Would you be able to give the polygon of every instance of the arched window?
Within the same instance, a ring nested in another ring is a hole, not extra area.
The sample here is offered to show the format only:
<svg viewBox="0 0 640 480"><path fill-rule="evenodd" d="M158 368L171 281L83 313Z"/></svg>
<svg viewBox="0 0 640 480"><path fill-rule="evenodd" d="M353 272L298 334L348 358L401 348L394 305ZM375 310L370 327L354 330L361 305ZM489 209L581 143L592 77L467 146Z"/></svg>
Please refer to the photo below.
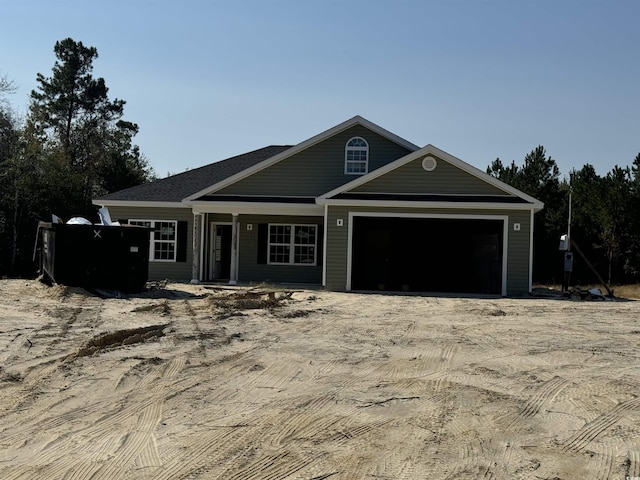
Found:
<svg viewBox="0 0 640 480"><path fill-rule="evenodd" d="M368 173L368 154L369 148L367 143L362 137L352 137L347 143L345 149L345 174L351 174L360 175Z"/></svg>

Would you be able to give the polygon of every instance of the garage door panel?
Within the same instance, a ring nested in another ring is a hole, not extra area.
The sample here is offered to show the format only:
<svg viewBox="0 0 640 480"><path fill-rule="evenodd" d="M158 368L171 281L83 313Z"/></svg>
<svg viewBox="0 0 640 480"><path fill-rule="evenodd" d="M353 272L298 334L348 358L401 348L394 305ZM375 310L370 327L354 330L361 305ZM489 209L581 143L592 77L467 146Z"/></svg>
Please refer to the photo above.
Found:
<svg viewBox="0 0 640 480"><path fill-rule="evenodd" d="M354 217L352 252L352 288L362 290L419 291L465 293L501 293L502 277L502 236L503 222L499 220L369 217Z"/></svg>

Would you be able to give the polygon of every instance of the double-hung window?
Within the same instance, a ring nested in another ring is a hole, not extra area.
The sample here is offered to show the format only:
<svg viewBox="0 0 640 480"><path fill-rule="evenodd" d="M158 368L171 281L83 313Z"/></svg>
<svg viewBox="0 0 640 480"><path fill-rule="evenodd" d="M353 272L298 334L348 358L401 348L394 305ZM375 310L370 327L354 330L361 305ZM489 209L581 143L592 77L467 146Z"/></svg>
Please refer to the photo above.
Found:
<svg viewBox="0 0 640 480"><path fill-rule="evenodd" d="M353 137L347 143L345 149L345 174L355 174L360 175L368 173L368 159L369 147L366 141L360 137Z"/></svg>
<svg viewBox="0 0 640 480"><path fill-rule="evenodd" d="M311 266L316 265L317 245L318 240L317 236L317 225L300 225L278 224L269 224L268 245L268 264L295 265L304 265Z"/></svg>
<svg viewBox="0 0 640 480"><path fill-rule="evenodd" d="M165 220L129 220L129 224L149 227L153 229L150 235L150 261L165 262L176 262L177 221Z"/></svg>

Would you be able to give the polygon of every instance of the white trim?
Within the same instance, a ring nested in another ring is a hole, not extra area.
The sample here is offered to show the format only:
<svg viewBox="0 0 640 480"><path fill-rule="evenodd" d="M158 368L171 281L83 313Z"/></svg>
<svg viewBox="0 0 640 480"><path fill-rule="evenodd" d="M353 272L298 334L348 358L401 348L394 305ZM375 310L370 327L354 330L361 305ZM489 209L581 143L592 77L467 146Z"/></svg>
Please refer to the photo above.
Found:
<svg viewBox="0 0 640 480"><path fill-rule="evenodd" d="M149 223L153 231L150 232L149 239L150 244L149 251L149 262L160 263L177 263L178 243L178 220L158 219L131 218L127 220L130 225L132 222L145 223ZM155 240L155 223L170 223L174 224L174 241L162 240ZM173 243L174 248L173 253L173 259L155 259L155 243L162 243L164 244Z"/></svg>
<svg viewBox="0 0 640 480"><path fill-rule="evenodd" d="M347 141L345 145L344 173L346 175L364 175L368 173L369 155L369 144L363 137L359 136L354 136ZM350 151L357 152L366 152L366 157L364 161L360 160L349 160L348 155ZM348 166L353 166L356 164L360 165L360 164L364 163L364 171L360 172L349 171ZM350 146L349 144L356 139L364 142L365 146Z"/></svg>
<svg viewBox="0 0 640 480"><path fill-rule="evenodd" d="M93 201L93 205L98 205L104 207L142 207L165 208L188 208L188 206L181 202L150 201L133 201L111 200L101 200L99 201Z"/></svg>
<svg viewBox="0 0 640 480"><path fill-rule="evenodd" d="M322 286L326 288L326 274L327 256L326 254L327 250L328 228L328 205L325 205L324 210L325 210L324 217L323 240L322 256L323 260L322 267Z"/></svg>
<svg viewBox="0 0 640 480"><path fill-rule="evenodd" d="M534 210L531 211L530 228L529 253L529 293L533 292L532 291L532 281L533 277L532 273L533 267L533 251L534 229Z"/></svg>
<svg viewBox="0 0 640 480"><path fill-rule="evenodd" d="M200 246L200 254L199 277L199 281L204 281L204 260L205 258L204 253L206 248L205 243L206 236L205 234L206 218L206 214L200 215L201 221L200 231L201 235Z"/></svg>
<svg viewBox="0 0 640 480"><path fill-rule="evenodd" d="M347 250L347 275L345 289L347 291L351 291L352 267L352 261L353 263L352 254L353 230L353 217L356 216L356 212L348 212ZM362 212L367 213L371 214L366 216L373 216L374 212Z"/></svg>
<svg viewBox="0 0 640 480"><path fill-rule="evenodd" d="M314 267L318 265L318 224L283 223L268 223L267 232L267 265L293 266ZM289 257L289 262L272 262L270 246L283 246L288 245L283 243L271 243L271 226L280 227L290 227L290 240L288 244L290 248ZM295 244L295 231L296 227L313 227L315 230L315 242L313 245L309 244ZM314 259L313 263L295 263L295 246L308 247L313 247L313 259Z"/></svg>
<svg viewBox="0 0 640 480"><path fill-rule="evenodd" d="M461 220L499 220L503 221L502 272L501 296L507 296L507 270L508 248L508 221L509 217L506 215L484 215L462 214L440 214L418 213L367 212L349 212L347 255L347 267L346 290L351 292L352 265L353 233L354 217L379 217L402 218L435 218Z"/></svg>
<svg viewBox="0 0 640 480"><path fill-rule="evenodd" d="M507 216L503 216L503 247L502 270L502 282L501 295L506 297L507 293L508 257L509 227L508 229L509 223L508 225L509 217ZM533 216L533 209L532 214Z"/></svg>
<svg viewBox="0 0 640 480"><path fill-rule="evenodd" d="M200 214L193 214L192 237L192 273L191 284L198 284L200 280L199 276L201 265L201 233L200 229L202 225L200 219L204 215Z"/></svg>
<svg viewBox="0 0 640 480"><path fill-rule="evenodd" d="M466 193L462 194L458 193L422 193L414 192L410 193L404 192L393 192L387 191L383 192L377 191L371 191L359 190L356 192L347 192L349 193L371 195L405 196L428 195L432 195L444 197L449 197L453 198L466 196L467 197L494 197L509 199L514 197L513 195L503 194L492 194L482 193L474 194ZM520 203L520 205L529 205L525 203ZM328 199L329 202L334 199Z"/></svg>
<svg viewBox="0 0 640 480"><path fill-rule="evenodd" d="M391 208L396 207L424 208L455 209L492 210L517 210L522 211L530 210L535 211L535 207L530 204L499 203L493 202L488 203L474 202L455 202L437 201L439 202L395 200L394 201L374 200L358 200L342 199L336 200L333 199L324 201L321 205L360 207L387 207Z"/></svg>
<svg viewBox="0 0 640 480"><path fill-rule="evenodd" d="M302 142L282 152L219 182L189 196L184 199L185 202L189 202L200 197L221 189L258 172L274 164L292 156L341 132L356 125L360 125L411 151L419 149L419 147L371 122L358 115Z"/></svg>
<svg viewBox="0 0 640 480"><path fill-rule="evenodd" d="M215 280L215 259L214 255L215 251L215 237L214 232L217 228L217 226L233 226L232 222L217 221L213 220L208 220L208 226L207 230L209 233L209 238L207 252L208 263L207 276L208 280ZM231 256L231 252L229 250L229 257Z"/></svg>
<svg viewBox="0 0 640 480"><path fill-rule="evenodd" d="M505 192L523 199L532 204L536 211L541 210L544 204L538 200L520 191L463 161L462 160L447 153L430 144L421 149L413 152L405 156L341 186L318 197L317 203L322 204L337 194L346 192L354 188L364 184L421 157L428 155L432 155L439 159L447 162L491 185Z"/></svg>
<svg viewBox="0 0 640 480"><path fill-rule="evenodd" d="M187 205L191 207L194 213L212 213L235 214L250 214L289 215L312 216L323 216L323 207L316 204L293 204L273 203L251 202L191 202Z"/></svg>
<svg viewBox="0 0 640 480"><path fill-rule="evenodd" d="M231 285L236 285L238 280L238 268L239 264L238 260L239 254L239 237L240 231L239 214L232 214L232 234L231 243L230 276L228 284Z"/></svg>

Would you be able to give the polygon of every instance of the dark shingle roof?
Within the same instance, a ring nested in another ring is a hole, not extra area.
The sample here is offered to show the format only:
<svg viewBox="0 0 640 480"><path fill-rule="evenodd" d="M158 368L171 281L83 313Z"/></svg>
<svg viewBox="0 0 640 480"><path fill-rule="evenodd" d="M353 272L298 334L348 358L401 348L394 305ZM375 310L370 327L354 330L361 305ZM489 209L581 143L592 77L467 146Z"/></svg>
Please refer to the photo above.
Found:
<svg viewBox="0 0 640 480"><path fill-rule="evenodd" d="M103 200L134 201L178 202L191 195L238 173L280 153L292 147L290 146L276 146L272 145L264 148L233 157L149 183L144 184L108 194L94 200L98 203Z"/></svg>

